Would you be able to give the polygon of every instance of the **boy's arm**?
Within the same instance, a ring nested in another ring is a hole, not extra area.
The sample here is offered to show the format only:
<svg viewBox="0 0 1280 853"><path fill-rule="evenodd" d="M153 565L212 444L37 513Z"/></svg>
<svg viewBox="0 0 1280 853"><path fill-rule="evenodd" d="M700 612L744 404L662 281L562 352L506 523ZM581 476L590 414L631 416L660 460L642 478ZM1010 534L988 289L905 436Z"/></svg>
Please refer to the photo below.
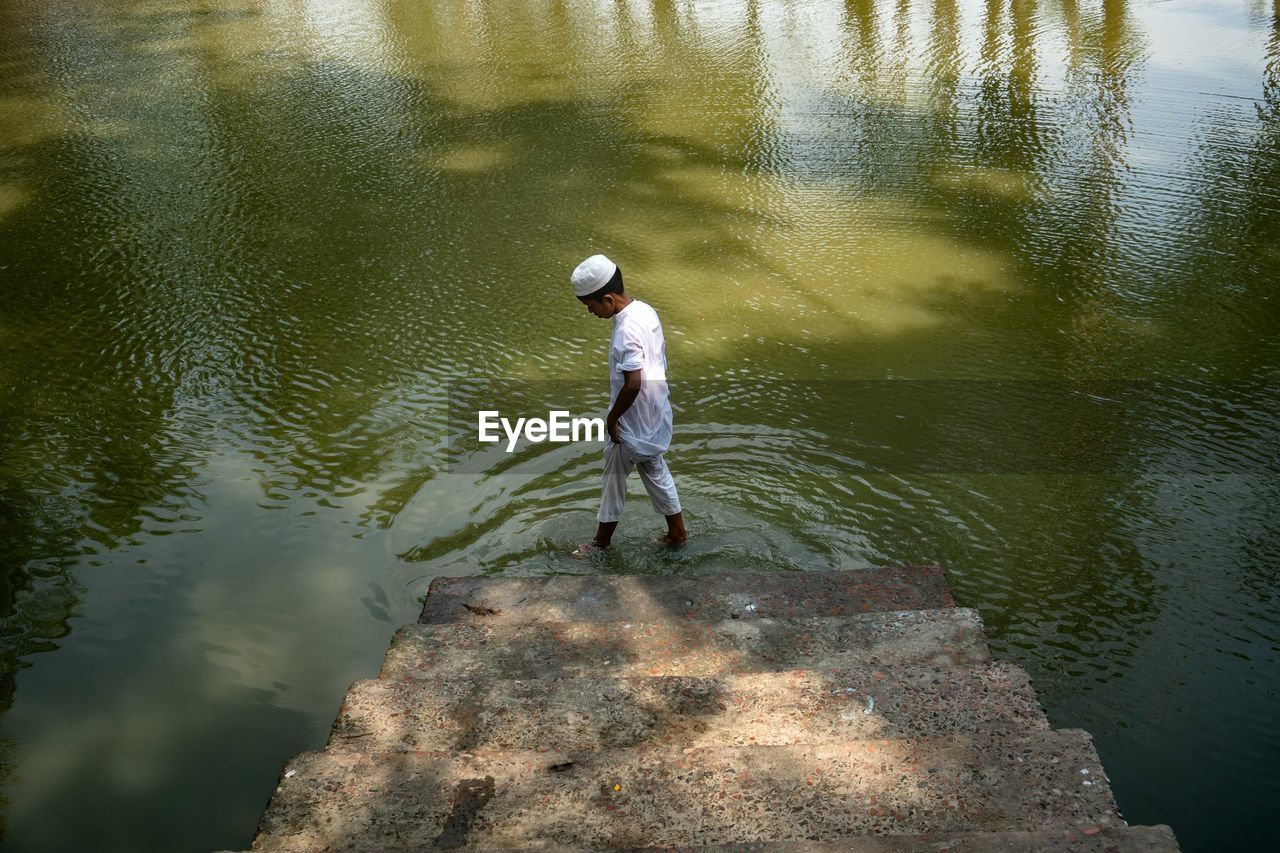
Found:
<svg viewBox="0 0 1280 853"><path fill-rule="evenodd" d="M619 420L630 408L637 398L641 389L642 371L638 369L623 372L624 378L624 383L607 417L606 426L609 435L614 443L619 443L618 432Z"/></svg>

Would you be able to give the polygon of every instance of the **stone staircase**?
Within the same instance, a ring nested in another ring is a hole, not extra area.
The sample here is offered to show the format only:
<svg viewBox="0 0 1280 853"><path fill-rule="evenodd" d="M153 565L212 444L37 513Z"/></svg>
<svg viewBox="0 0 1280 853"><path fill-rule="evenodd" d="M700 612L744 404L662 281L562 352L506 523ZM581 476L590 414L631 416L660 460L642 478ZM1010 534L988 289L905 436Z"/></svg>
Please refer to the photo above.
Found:
<svg viewBox="0 0 1280 853"><path fill-rule="evenodd" d="M324 752L300 754L286 766L253 842L253 851L374 851L450 848L660 848L780 851L1175 851L1178 845L1168 827L1128 827L1121 818L1087 732L1051 729L1023 669L991 659L978 613L955 606L939 566L809 573L733 573L685 576L565 576L530 578L441 578L432 583L419 623L398 630L377 680L356 682L344 701Z"/></svg>

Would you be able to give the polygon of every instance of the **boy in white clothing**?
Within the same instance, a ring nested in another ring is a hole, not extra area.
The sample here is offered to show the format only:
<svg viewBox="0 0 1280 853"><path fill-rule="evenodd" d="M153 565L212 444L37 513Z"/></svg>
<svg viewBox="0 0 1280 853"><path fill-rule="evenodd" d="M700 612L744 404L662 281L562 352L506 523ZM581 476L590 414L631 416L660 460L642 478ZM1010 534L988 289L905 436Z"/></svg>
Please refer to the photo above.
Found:
<svg viewBox="0 0 1280 853"><path fill-rule="evenodd" d="M575 295L595 317L614 320L609 356L611 406L605 423L610 440L605 449L602 503L595 538L574 551L574 556L586 556L591 550L608 547L623 510L627 478L633 466L638 468L642 482L656 510L666 518L668 530L660 542L678 546L688 538L675 485L662 454L669 448L672 432L672 412L667 389L665 342L660 321L652 306L624 294L621 270L604 255L595 255L582 262L574 271L571 280Z"/></svg>

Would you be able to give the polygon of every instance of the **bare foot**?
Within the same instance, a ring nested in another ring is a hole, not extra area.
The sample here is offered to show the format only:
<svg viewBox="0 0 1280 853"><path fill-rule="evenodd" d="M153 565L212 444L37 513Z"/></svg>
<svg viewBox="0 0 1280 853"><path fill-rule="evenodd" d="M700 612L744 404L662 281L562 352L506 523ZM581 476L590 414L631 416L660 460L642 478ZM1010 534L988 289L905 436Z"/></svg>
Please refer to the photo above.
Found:
<svg viewBox="0 0 1280 853"><path fill-rule="evenodd" d="M588 559L594 554L599 553L605 550L607 546L603 546L593 541L581 544L567 554L574 559L584 560Z"/></svg>
<svg viewBox="0 0 1280 853"><path fill-rule="evenodd" d="M658 544L674 547L678 547L686 543L688 538L687 535L682 535L667 533L657 539Z"/></svg>

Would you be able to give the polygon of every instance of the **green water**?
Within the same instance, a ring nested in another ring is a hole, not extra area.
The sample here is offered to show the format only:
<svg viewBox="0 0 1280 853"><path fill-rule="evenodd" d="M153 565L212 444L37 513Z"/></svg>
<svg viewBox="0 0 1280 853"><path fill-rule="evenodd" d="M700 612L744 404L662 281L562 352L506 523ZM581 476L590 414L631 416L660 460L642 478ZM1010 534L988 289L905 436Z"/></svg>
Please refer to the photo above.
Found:
<svg viewBox="0 0 1280 853"><path fill-rule="evenodd" d="M349 682L374 675L395 626L413 620L429 579L443 574L823 568L943 561L961 603L981 610L997 653L1029 669L1054 725L1091 730L1128 821L1172 824L1186 850L1267 847L1264 813L1277 802L1280 465L1280 7L1270 2L976 0L805 2L250 0L0 0L0 746L7 848L30 850L199 850L246 847L284 759L321 745ZM514 462L450 447L450 415L511 384L556 380L604 390L607 328L571 299L568 272L594 251L606 251L665 322L677 424L670 460L694 537L688 550L664 555L648 544L661 525L636 489L610 557L576 568L557 554L591 534L598 497L599 447L532 448Z"/></svg>

